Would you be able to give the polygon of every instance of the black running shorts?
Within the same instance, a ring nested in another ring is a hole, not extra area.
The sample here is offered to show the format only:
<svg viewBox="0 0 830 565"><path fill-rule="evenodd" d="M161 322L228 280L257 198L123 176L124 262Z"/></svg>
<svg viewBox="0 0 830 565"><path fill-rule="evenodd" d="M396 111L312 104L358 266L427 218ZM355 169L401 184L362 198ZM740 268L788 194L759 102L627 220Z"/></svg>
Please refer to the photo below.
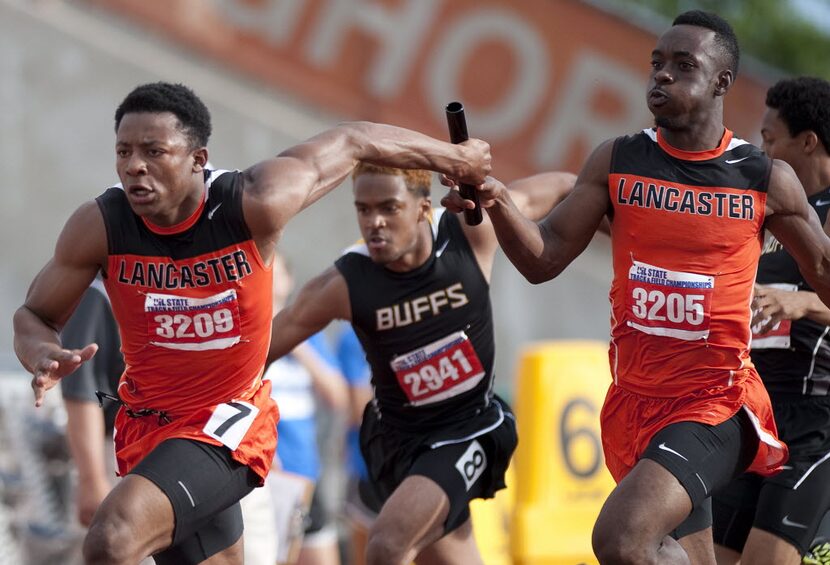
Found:
<svg viewBox="0 0 830 565"><path fill-rule="evenodd" d="M802 555L809 549L821 519L830 506L830 404L828 398L777 395L772 403L780 438L788 444L790 457L781 472L768 478L749 473L742 475L716 494L713 501L713 530L715 543L742 552L751 528L758 528L785 540L799 550Z"/></svg>
<svg viewBox="0 0 830 565"><path fill-rule="evenodd" d="M424 476L437 483L449 498L450 510L444 525L445 533L453 531L469 518L469 501L476 498L492 498L498 490L505 488L504 476L517 443L515 420L506 403L496 398L482 415L464 423L456 429L427 434L406 433L386 425L376 415L370 404L367 408L361 428L361 448L369 470L370 480L360 483L360 496L366 506L375 512L380 512L381 507L406 477L416 475Z"/></svg>
<svg viewBox="0 0 830 565"><path fill-rule="evenodd" d="M173 542L169 548L153 556L158 565L195 565L236 543L242 534L243 526L241 511L238 501L260 483L259 477L247 467L233 460L228 448L186 439L171 439L163 442L142 460L131 472L149 479L164 492L173 506L175 521Z"/></svg>
<svg viewBox="0 0 830 565"><path fill-rule="evenodd" d="M693 507L691 514L672 534L678 539L707 528L712 524L711 506L707 500L716 491L726 485L745 470L751 463L757 451L759 439L748 414L742 409L729 419L715 426L696 422L679 422L668 426L655 434L642 456L658 463L675 476L688 493Z"/></svg>

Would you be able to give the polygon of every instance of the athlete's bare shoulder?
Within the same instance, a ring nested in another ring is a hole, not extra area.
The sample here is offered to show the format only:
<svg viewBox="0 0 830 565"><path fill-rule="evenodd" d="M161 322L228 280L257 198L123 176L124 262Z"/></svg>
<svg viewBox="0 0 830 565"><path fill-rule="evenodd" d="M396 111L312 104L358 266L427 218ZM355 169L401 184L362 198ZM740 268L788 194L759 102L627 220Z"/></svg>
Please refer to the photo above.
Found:
<svg viewBox="0 0 830 565"><path fill-rule="evenodd" d="M778 214L802 213L806 211L807 202L804 190L795 172L787 162L779 159L773 159L772 162L766 200L766 217Z"/></svg>
<svg viewBox="0 0 830 565"><path fill-rule="evenodd" d="M107 264L108 244L107 232L102 212L96 200L90 200L80 205L68 219L57 241L55 252L55 260L59 262L82 267L97 265L104 269Z"/></svg>

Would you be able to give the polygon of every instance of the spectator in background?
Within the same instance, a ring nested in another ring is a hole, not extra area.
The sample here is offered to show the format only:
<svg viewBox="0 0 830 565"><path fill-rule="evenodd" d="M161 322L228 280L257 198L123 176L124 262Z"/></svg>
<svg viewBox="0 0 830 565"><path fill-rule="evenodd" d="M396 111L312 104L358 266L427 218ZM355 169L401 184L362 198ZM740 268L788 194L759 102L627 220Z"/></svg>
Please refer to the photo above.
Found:
<svg viewBox="0 0 830 565"><path fill-rule="evenodd" d="M65 348L80 349L92 342L99 344L98 354L61 382L61 389L67 413L67 437L71 456L77 468L77 483L75 493L76 508L78 520L84 527L88 527L97 508L114 485L115 471L115 457L113 445L113 426L119 406L117 402L103 400L103 411L96 397L96 390L115 396L119 379L124 369L124 362L120 351L121 341L109 301L100 279L96 278L84 294L76 310L64 327L61 335Z"/></svg>
<svg viewBox="0 0 830 565"><path fill-rule="evenodd" d="M88 528L96 511L117 480L113 436L115 418L120 404L103 396L99 399L95 393L100 392L117 399L118 383L125 366L121 350L121 340L109 300L99 275L83 295L81 301L61 332L61 339L67 348L78 349L93 341L99 345L98 354L60 382L62 395L67 415L66 434L71 457L77 470L77 482L74 487L77 520L83 526ZM142 561L142 565L153 565L152 559L148 558Z"/></svg>
<svg viewBox="0 0 830 565"><path fill-rule="evenodd" d="M280 419L277 427L278 435L276 468L305 477L317 485L321 475L321 461L317 438L317 399L321 400L327 408L341 412L347 408L348 398L347 384L337 366L337 361L323 333L317 333L299 345L289 354L267 367L263 378L272 382L272 395L280 410ZM297 565L337 565L340 563L336 528L321 494L321 489L315 486ZM283 308L294 286L292 274L283 255L277 252L274 263L273 307L275 313ZM280 473L271 473L267 482L274 486L280 479ZM274 504L285 504L282 500L277 499Z"/></svg>
<svg viewBox="0 0 830 565"><path fill-rule="evenodd" d="M362 502L359 495L359 484L368 480L366 465L360 450L359 439L359 429L365 408L372 398L371 373L364 351L351 325L343 324L337 337L336 352L338 363L349 385L349 408L348 412L349 424L346 434L345 449L345 462L347 477L345 501L345 513L348 523L350 537L349 544L350 565L364 565L368 533L377 514Z"/></svg>

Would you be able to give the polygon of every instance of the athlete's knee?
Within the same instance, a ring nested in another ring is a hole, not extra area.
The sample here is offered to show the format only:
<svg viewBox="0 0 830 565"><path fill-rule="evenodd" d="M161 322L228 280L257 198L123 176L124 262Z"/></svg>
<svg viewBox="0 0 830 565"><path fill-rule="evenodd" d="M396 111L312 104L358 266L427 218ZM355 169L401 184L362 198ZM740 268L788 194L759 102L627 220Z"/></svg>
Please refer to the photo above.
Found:
<svg viewBox="0 0 830 565"><path fill-rule="evenodd" d="M134 534L125 522L114 517L101 518L97 515L88 531L83 543L83 553L86 565L115 565L131 563L135 563L145 556L135 554L138 549L134 541Z"/></svg>
<svg viewBox="0 0 830 565"><path fill-rule="evenodd" d="M618 544L618 538L603 530L598 530L595 526L592 536L592 549L600 564L621 563L635 563L637 562L627 549Z"/></svg>
<svg viewBox="0 0 830 565"><path fill-rule="evenodd" d="M401 539L388 529L373 529L369 533L366 551L366 565L402 565L410 562L414 556L410 556L411 544L406 540Z"/></svg>
<svg viewBox="0 0 830 565"><path fill-rule="evenodd" d="M640 529L626 527L625 520L604 519L602 514L594 526L592 537L592 544L593 550L600 564L636 565L652 563L656 563L656 553L659 546L659 540L645 539Z"/></svg>
<svg viewBox="0 0 830 565"><path fill-rule="evenodd" d="M595 536L592 540L593 546L593 550L598 560L601 565L611 564L618 565L641 565L657 563L656 556L656 548L650 548L625 542L624 540L598 540Z"/></svg>

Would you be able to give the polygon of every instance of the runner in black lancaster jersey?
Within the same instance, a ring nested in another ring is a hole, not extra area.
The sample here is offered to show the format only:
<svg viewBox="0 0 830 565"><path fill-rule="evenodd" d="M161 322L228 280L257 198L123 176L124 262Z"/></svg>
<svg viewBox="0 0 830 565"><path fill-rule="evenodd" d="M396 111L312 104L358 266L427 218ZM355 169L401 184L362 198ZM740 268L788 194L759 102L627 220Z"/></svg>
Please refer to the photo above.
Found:
<svg viewBox="0 0 830 565"><path fill-rule="evenodd" d="M747 472L713 497L713 530L719 564L742 562L756 564L797 564L809 548L822 517L830 506L830 336L830 309L821 303L800 272L795 260L771 234L767 234L758 267L753 305L753 336L751 344L751 357L770 395L780 437L789 446L790 458L780 473L766 479ZM763 148L770 157L784 160L792 166L802 183L810 204L825 226L830 206L830 84L821 79L802 78L781 81L769 90L766 101L768 108L762 123Z"/></svg>
<svg viewBox="0 0 830 565"><path fill-rule="evenodd" d="M466 564L482 563L472 535L468 504L471 499L491 497L504 486L504 474L517 441L513 417L508 406L493 393L494 343L489 280L497 242L489 223L476 227L465 226L455 215L432 209L429 193L430 173L376 167L363 164L354 173L355 205L364 242L347 250L334 266L304 286L293 304L280 312L274 320L269 360L282 355L336 318L350 320L363 346L372 371L374 398L366 409L361 430L361 446L371 479L360 492L365 504L380 512L368 536L367 563L371 565L405 564L419 559L429 563ZM528 214L539 218L570 190L574 176L562 173L551 173L514 188ZM528 191L538 180L545 190Z"/></svg>

